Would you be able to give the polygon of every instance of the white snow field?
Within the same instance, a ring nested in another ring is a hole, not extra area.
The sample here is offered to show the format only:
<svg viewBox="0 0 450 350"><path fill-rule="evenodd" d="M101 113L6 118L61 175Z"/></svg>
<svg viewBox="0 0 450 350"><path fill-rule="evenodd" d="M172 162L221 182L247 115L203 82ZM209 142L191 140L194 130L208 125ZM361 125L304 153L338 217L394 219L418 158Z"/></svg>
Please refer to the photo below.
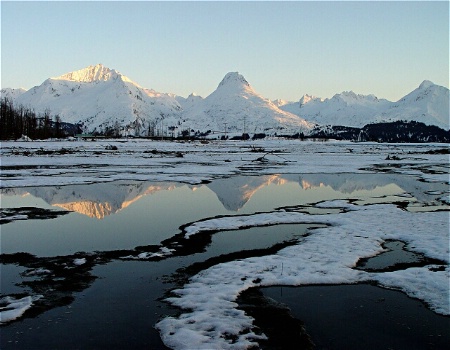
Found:
<svg viewBox="0 0 450 350"><path fill-rule="evenodd" d="M119 180L178 181L194 184L207 180L240 174L300 174L375 173L379 171L404 174L420 181L415 182L414 194L426 191L422 183L442 183L447 190L430 194L444 206L444 210L415 212L403 210L392 204L358 205L339 200L316 203L317 207L343 208L341 213L312 215L289 209L280 209L265 213L215 218L195 222L183 229L187 237L209 230L230 230L245 226L258 226L291 223L315 223L328 225L313 230L296 244L269 256L248 258L215 265L194 276L181 288L174 291L167 301L183 310L179 316L162 318L156 326L164 343L172 349L242 349L253 345L266 336L254 333L252 325L253 319L237 308L236 298L240 292L252 286L331 284L359 283L373 281L384 287L399 290L426 303L436 313L449 315L449 175L448 153L435 151L449 148L446 144L393 144L301 141L275 139L266 141L228 142L215 141L183 143L136 140L103 140L92 142L3 142L1 150L2 182L0 188L104 182ZM404 269L391 272L369 272L353 269L359 259L373 256L383 251L381 244L388 239L404 241L408 249L445 262L445 269L437 265ZM52 152L38 152L41 148ZM110 150L112 145L117 146L117 150ZM171 253L162 249L162 255ZM60 152L63 148L72 152Z"/></svg>

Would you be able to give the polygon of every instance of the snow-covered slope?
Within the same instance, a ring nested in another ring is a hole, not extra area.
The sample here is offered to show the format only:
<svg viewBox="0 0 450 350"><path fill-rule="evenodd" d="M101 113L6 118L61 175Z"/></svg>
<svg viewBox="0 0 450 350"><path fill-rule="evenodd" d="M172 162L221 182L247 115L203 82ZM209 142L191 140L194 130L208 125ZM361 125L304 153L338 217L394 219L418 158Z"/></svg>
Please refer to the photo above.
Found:
<svg viewBox="0 0 450 350"><path fill-rule="evenodd" d="M99 64L84 69L68 73L55 78L49 78L40 85L33 88L19 96L16 100L17 103L34 108L38 112L43 112L48 109L52 115L58 114L63 121L71 123L82 123L85 127L86 131L103 130L108 127L112 128L120 125L122 134L129 132L133 134L141 134L147 131L151 122L170 117L175 118L179 116L181 108L177 101L169 95L142 88L125 76L116 71Z"/></svg>
<svg viewBox="0 0 450 350"><path fill-rule="evenodd" d="M323 100L319 98L307 95L303 96L299 102L285 105L280 108L298 115L307 120L315 122L322 125L339 125L361 127L373 121L373 116L377 114L389 106L390 102L386 100L379 99L373 95L362 95L356 94L352 91L335 94L332 98Z"/></svg>
<svg viewBox="0 0 450 350"><path fill-rule="evenodd" d="M180 105L183 109L183 110L192 108L195 105L204 99L200 96L194 93L192 93L186 98L179 96L175 96L175 98Z"/></svg>
<svg viewBox="0 0 450 350"><path fill-rule="evenodd" d="M26 90L22 88L16 88L18 89L12 88L4 88L0 90L0 97L2 98L6 98L10 99L14 102L19 96L26 92Z"/></svg>
<svg viewBox="0 0 450 350"><path fill-rule="evenodd" d="M200 99L186 108L183 114L183 118L193 125L199 125L203 129L221 132L226 131L232 133L260 133L307 132L314 125L297 116L281 110L273 103L269 100L256 93L244 77L236 72L229 72L223 79L218 86L216 90L204 99Z"/></svg>
<svg viewBox="0 0 450 350"><path fill-rule="evenodd" d="M383 121L389 121L404 120L409 121L413 120L422 122L428 125L434 125L447 130L449 129L449 89L432 83L432 82L425 80L419 87L395 103L391 104L388 109L384 110L381 114L377 115L375 119L376 122Z"/></svg>
<svg viewBox="0 0 450 350"><path fill-rule="evenodd" d="M418 121L430 125L434 125L447 130L449 129L449 90L425 80L419 87L398 101L393 103L385 99L379 99L373 95L360 95L351 91L338 94L329 99L322 99L306 95L301 98L299 102L287 103L279 107L284 110L297 115L309 121L324 125L338 125L354 127L360 127L371 123L391 121Z"/></svg>
<svg viewBox="0 0 450 350"><path fill-rule="evenodd" d="M298 102L288 101L278 99L278 100L273 101L279 108L286 111L294 114L298 114L299 113L299 109L303 107L306 104L312 101L316 102L322 102L325 100L324 99L310 95L306 94L302 96Z"/></svg>

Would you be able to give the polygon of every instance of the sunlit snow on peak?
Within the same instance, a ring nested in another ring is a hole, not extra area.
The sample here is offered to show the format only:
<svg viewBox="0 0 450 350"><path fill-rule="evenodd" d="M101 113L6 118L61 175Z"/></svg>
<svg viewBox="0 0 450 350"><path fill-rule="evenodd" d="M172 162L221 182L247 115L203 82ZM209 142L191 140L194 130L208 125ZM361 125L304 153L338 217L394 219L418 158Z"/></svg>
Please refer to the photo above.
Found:
<svg viewBox="0 0 450 350"><path fill-rule="evenodd" d="M89 83L97 81L106 81L120 78L124 81L131 82L131 80L115 70L104 66L102 64L98 64L94 66L91 65L83 69L67 73L53 79L60 80L67 80L72 81Z"/></svg>
<svg viewBox="0 0 450 350"><path fill-rule="evenodd" d="M238 86L241 85L245 86L250 87L250 85L246 79L242 75L237 72L230 72L225 75L225 76L221 82L220 81L219 87L231 84Z"/></svg>
<svg viewBox="0 0 450 350"><path fill-rule="evenodd" d="M303 95L299 101L299 103L300 107L301 107L306 104L312 101L323 102L323 99L318 97L306 94L304 95Z"/></svg>

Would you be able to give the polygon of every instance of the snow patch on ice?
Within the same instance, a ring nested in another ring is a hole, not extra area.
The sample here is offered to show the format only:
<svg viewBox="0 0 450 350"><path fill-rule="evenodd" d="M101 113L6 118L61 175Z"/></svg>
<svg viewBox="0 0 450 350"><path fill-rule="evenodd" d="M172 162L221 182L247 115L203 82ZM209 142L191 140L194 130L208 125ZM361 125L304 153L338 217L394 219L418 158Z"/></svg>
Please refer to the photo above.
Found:
<svg viewBox="0 0 450 350"><path fill-rule="evenodd" d="M398 289L410 296L423 300L437 313L450 314L448 302L448 267L443 271L431 271L426 267L383 273L373 273L352 269L360 258L373 256L382 251L381 243L387 239L397 239L406 242L409 249L413 249L430 257L449 262L448 231L448 212L410 213L389 204L358 206L345 203L347 212L318 217L300 213L278 212L257 214L249 216L217 218L193 224L185 231L188 236L204 230L228 230L244 224L258 226L272 223L317 222L331 225L323 228L317 228L308 236L301 239L297 245L285 248L274 255L233 261L216 265L195 275L183 288L173 291L175 297L166 298L171 303L186 311L178 317L166 317L157 324L165 345L175 349L205 348L235 349L253 345L258 338L252 330L252 319L239 310L235 301L240 292L252 286L328 284L357 283L375 281L386 287ZM335 206L342 206L342 201L336 201ZM332 201L320 205L333 206Z"/></svg>
<svg viewBox="0 0 450 350"><path fill-rule="evenodd" d="M86 258L78 258L73 260L73 264L78 266L82 265L86 263Z"/></svg>
<svg viewBox="0 0 450 350"><path fill-rule="evenodd" d="M25 276L29 276L42 275L50 274L51 272L50 270L43 268L36 268L38 269L33 269L28 271L24 273Z"/></svg>
<svg viewBox="0 0 450 350"><path fill-rule="evenodd" d="M5 305L0 307L0 324L6 323L16 319L22 316L25 312L27 310L33 305L33 302L42 298L42 295L35 296L27 296L20 299L16 299L13 297L7 296L0 299L0 305Z"/></svg>
<svg viewBox="0 0 450 350"><path fill-rule="evenodd" d="M0 217L0 222L5 222L21 220L26 220L28 219L28 215L20 214L16 215L14 215L2 217Z"/></svg>
<svg viewBox="0 0 450 350"><path fill-rule="evenodd" d="M188 238L201 232L228 230L236 230L241 228L282 224L290 224L303 222L307 219L301 214L294 212L287 212L283 210L274 212L254 215L244 216L220 217L194 223L184 228L185 238Z"/></svg>
<svg viewBox="0 0 450 350"><path fill-rule="evenodd" d="M139 254L136 256L130 255L122 257L122 259L136 259L134 260L143 259L162 258L171 256L175 250L167 247L162 246L164 247L160 247L159 251L154 253L147 252L143 252Z"/></svg>

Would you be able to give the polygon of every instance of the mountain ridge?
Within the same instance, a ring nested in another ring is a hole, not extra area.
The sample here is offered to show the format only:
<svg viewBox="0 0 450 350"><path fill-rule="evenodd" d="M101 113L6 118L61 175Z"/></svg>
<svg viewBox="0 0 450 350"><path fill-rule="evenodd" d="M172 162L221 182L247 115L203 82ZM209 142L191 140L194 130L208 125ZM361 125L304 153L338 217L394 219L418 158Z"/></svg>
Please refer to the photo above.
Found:
<svg viewBox="0 0 450 350"><path fill-rule="evenodd" d="M280 100L272 101L257 93L243 75L236 72L227 73L214 91L205 98L192 94L185 98L174 94L158 92L152 89L144 88L116 70L97 64L52 78L46 79L42 84L27 91L19 89L1 89L2 97L8 97L16 104L35 109L40 114L49 109L52 114L60 116L63 121L81 126L84 132L114 132L118 135L154 136L185 131L207 132L220 134L261 133L272 135L302 133L306 135L315 127L340 125L350 127L361 127L367 124L394 121L417 121L449 130L448 111L449 90L426 79L417 88L396 102L380 99L373 95L362 95L348 90L325 99L305 94L296 102Z"/></svg>
<svg viewBox="0 0 450 350"><path fill-rule="evenodd" d="M284 104L280 108L303 118L308 121L313 121L321 125L340 125L350 127L362 127L368 124L374 123L404 121L417 121L429 125L437 126L445 130L449 130L449 89L435 84L428 80L424 80L417 88L394 103L386 99L379 99L374 94L365 95L357 94L352 91L345 91L327 99L323 99L307 96L307 98L302 97L299 101Z"/></svg>

